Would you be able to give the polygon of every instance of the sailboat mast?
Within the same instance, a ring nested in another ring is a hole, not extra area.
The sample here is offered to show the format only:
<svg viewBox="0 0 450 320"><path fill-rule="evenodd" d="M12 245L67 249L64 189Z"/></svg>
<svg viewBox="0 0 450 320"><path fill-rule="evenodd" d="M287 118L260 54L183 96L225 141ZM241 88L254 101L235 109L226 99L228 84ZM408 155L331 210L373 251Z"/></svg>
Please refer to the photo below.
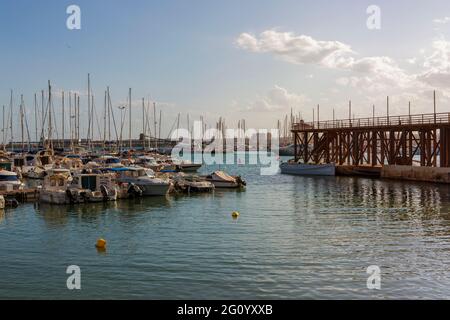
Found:
<svg viewBox="0 0 450 320"><path fill-rule="evenodd" d="M62 147L64 151L65 145L65 134L64 136L65 130L65 94L63 90L62 93Z"/></svg>
<svg viewBox="0 0 450 320"><path fill-rule="evenodd" d="M73 147L72 138L73 138L72 125L72 100L71 93L69 90L69 123L70 141L70 148L72 151Z"/></svg>
<svg viewBox="0 0 450 320"><path fill-rule="evenodd" d="M45 101L44 94L44 90L41 90L41 126L41 136L42 144L44 144L45 130L44 128L45 124L45 120L44 99Z"/></svg>
<svg viewBox="0 0 450 320"><path fill-rule="evenodd" d="M107 104L108 102L108 112L108 142L112 141L111 140L111 116L110 111L111 107L110 98L110 90L108 85L107 90L107 94L108 98Z"/></svg>
<svg viewBox="0 0 450 320"><path fill-rule="evenodd" d="M104 103L104 116L103 118L104 122L103 139L103 147L105 150L106 144L106 132L107 128L106 124L107 112L107 93L105 90Z"/></svg>
<svg viewBox="0 0 450 320"><path fill-rule="evenodd" d="M3 146L3 150L5 150L5 105L3 105L3 109L2 112L3 110L2 120L3 124L2 129L3 140L2 138Z"/></svg>
<svg viewBox="0 0 450 320"><path fill-rule="evenodd" d="M143 137L142 135L143 149L145 152L145 137L146 133L145 122L145 98L142 98L142 118L143 124L142 131Z"/></svg>
<svg viewBox="0 0 450 320"><path fill-rule="evenodd" d="M94 96L95 95L91 94L91 123L90 140L90 144L91 148L93 148L94 138L94 131L95 109Z"/></svg>
<svg viewBox="0 0 450 320"><path fill-rule="evenodd" d="M129 122L129 145L130 151L132 148L132 120L131 103L131 88L129 88Z"/></svg>
<svg viewBox="0 0 450 320"><path fill-rule="evenodd" d="M80 141L80 97L81 96L77 95L77 127L77 136L76 134L77 140L77 145Z"/></svg>
<svg viewBox="0 0 450 320"><path fill-rule="evenodd" d="M53 149L52 138L52 110L51 97L52 99L51 92L51 88L50 79L48 82L49 95L48 98L48 105L49 123L49 135L48 140L49 138L49 143L50 149Z"/></svg>
<svg viewBox="0 0 450 320"><path fill-rule="evenodd" d="M88 124L87 137L88 149L90 146L90 139L91 121L91 97L90 80L90 74L88 73L88 111Z"/></svg>
<svg viewBox="0 0 450 320"><path fill-rule="evenodd" d="M162 139L161 138L161 130L162 114L162 110L160 109L159 125L159 129L158 140Z"/></svg>
<svg viewBox="0 0 450 320"><path fill-rule="evenodd" d="M35 92L34 97L34 107L35 115L34 113L35 125L35 137L37 143L38 141L38 123L37 116L38 118L37 111L37 96Z"/></svg>
<svg viewBox="0 0 450 320"><path fill-rule="evenodd" d="M177 124L177 140L179 140L179 132L180 118L180 113L178 113Z"/></svg>
<svg viewBox="0 0 450 320"><path fill-rule="evenodd" d="M13 128L13 115L13 90L11 90L10 101L10 123L11 141L11 149L14 150L14 145Z"/></svg>
<svg viewBox="0 0 450 320"><path fill-rule="evenodd" d="M23 95L21 95L20 113L21 131L21 135L22 153L23 153L25 148L24 147L25 144L24 139L24 125L23 121L24 115L24 106Z"/></svg>
<svg viewBox="0 0 450 320"><path fill-rule="evenodd" d="M158 143L156 134L157 130L156 128L157 124L156 117L156 104L154 101L153 105L154 121L154 131L155 141L155 145L156 149L158 147Z"/></svg>

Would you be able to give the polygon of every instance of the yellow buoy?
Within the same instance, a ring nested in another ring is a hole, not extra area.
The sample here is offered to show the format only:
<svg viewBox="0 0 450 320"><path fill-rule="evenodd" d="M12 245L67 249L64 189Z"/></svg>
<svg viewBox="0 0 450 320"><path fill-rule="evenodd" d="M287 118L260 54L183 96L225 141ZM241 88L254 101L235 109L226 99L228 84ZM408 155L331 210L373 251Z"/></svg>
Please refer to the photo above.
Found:
<svg viewBox="0 0 450 320"><path fill-rule="evenodd" d="M240 215L241 214L237 211L233 211L235 212L232 212L232 217L234 218L238 218Z"/></svg>
<svg viewBox="0 0 450 320"><path fill-rule="evenodd" d="M106 240L105 240L101 238L102 239L98 239L96 245L97 248L101 249L105 249L106 247L106 242L107 244Z"/></svg>

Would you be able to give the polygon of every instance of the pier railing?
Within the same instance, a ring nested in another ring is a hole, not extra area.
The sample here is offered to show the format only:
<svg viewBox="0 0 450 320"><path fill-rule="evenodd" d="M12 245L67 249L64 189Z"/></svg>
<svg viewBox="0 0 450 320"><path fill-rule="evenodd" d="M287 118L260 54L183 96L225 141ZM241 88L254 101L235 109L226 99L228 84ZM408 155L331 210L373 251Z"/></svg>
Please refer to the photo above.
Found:
<svg viewBox="0 0 450 320"><path fill-rule="evenodd" d="M310 130L323 130L347 128L381 127L415 125L413 126L440 124L450 124L450 113L434 113L424 114L408 115L392 116L374 117L351 119L330 120L322 121L294 123L291 129L295 131Z"/></svg>

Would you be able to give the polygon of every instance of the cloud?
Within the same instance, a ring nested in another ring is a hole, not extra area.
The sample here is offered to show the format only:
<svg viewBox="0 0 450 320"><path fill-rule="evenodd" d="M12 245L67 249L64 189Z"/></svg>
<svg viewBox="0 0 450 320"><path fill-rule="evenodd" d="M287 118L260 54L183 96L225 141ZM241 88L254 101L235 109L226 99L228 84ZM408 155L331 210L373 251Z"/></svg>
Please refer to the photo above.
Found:
<svg viewBox="0 0 450 320"><path fill-rule="evenodd" d="M403 58L401 66L394 58L386 56L359 56L350 45L337 41L321 41L305 35L297 35L291 32L282 32L274 30L267 30L256 36L243 32L236 40L237 45L240 49L260 54L271 54L276 58L297 65L307 65L316 66L322 69L329 69L336 77L334 81L341 89L338 96L334 98L333 105L345 105L345 99L356 101L354 109L357 114L366 114L371 111L373 105L384 105L387 94L391 97L391 108L393 112L404 113L409 101L413 103L414 112L428 112L433 95L433 90L437 90L438 98L440 106L450 102L450 43L442 35L432 41L430 47L420 49L417 55ZM287 103L278 103L268 94L248 105L247 110L264 111L289 111L286 107ZM302 107L307 99L300 95L304 100L294 105ZM272 90L282 95L282 88L276 87ZM442 19L439 23L450 23L450 18Z"/></svg>
<svg viewBox="0 0 450 320"><path fill-rule="evenodd" d="M438 18L433 20L433 23L438 24L446 24L450 22L450 17L446 17L442 18Z"/></svg>
<svg viewBox="0 0 450 320"><path fill-rule="evenodd" d="M258 38L248 33L243 33L237 38L236 43L239 48L252 52L259 53L272 53L281 59L291 63L300 64L316 64L328 67L334 67L347 61L346 55L352 52L351 48L343 43L338 41L318 41L309 36L303 35L298 36L290 32L280 32L273 30L268 30L261 33Z"/></svg>
<svg viewBox="0 0 450 320"><path fill-rule="evenodd" d="M238 107L240 111L278 112L287 111L291 108L299 107L303 105L308 99L304 95L288 92L288 90L277 85L276 85L271 89L263 96L258 97L252 102L248 103L242 108ZM238 102L234 101L234 106L239 106Z"/></svg>
<svg viewBox="0 0 450 320"><path fill-rule="evenodd" d="M351 46L338 41L321 41L305 35L296 35L291 32L281 32L274 30L268 30L263 32L257 37L247 33L243 33L237 38L236 42L239 48L256 53L270 53L287 62L295 64L306 64L315 65L326 68L335 69L357 73L359 75L353 78L353 81L348 81L347 84L360 85L365 85L370 91L381 90L393 85L403 87L407 86L413 79L404 72L396 63L393 59L385 56L381 56L357 58L356 53L352 50Z"/></svg>
<svg viewBox="0 0 450 320"><path fill-rule="evenodd" d="M432 41L431 51L429 54L423 53L423 65L424 71L417 75L417 79L428 85L441 88L448 88L450 84L450 42L442 38Z"/></svg>

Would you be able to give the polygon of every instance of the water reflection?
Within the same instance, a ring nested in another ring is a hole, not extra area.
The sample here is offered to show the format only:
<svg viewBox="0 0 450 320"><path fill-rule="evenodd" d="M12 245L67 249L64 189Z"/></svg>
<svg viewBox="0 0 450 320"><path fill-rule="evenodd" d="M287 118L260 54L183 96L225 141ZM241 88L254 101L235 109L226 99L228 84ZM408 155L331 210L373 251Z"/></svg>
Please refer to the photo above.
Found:
<svg viewBox="0 0 450 320"><path fill-rule="evenodd" d="M216 189L213 193L153 197L69 206L40 205L23 205L7 214L2 223L0 211L0 268L14 268L0 279L0 297L10 297L12 292L19 297L36 297L61 298L59 280L55 277L62 272L56 262L75 261L83 265L89 278L89 285L75 296L70 292L63 291L64 297L103 298L208 298L228 299L238 296L244 299L334 298L413 297L447 297L450 284L447 267L450 262L450 204L449 187L445 185L345 177L326 177L260 176L258 167L235 166L231 172L242 175L249 183L246 191ZM365 267L378 263L383 269L383 291L367 292ZM96 251L95 242L100 236L108 241L106 252ZM48 277L34 279L35 269L46 270ZM242 214L238 219L232 219L231 212L236 210ZM33 284L25 288L15 285L20 281ZM218 167L204 167L205 172L213 172ZM61 243L71 244L62 248Z"/></svg>

